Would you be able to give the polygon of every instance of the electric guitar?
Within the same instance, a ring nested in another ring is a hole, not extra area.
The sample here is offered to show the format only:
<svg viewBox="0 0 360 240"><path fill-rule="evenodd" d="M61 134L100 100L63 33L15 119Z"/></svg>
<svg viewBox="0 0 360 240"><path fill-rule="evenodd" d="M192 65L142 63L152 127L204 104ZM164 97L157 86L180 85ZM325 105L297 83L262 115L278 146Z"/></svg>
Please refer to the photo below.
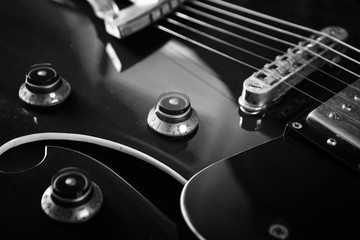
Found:
<svg viewBox="0 0 360 240"><path fill-rule="evenodd" d="M15 1L2 3L1 13L3 33L0 41L2 55L0 62L2 67L0 152L1 170L15 169L20 170L36 163L23 161L30 154L40 154L39 149L54 142L76 150L82 143L92 148L82 148L83 153L93 153L95 146L102 150L97 160L111 164L115 164L103 158L111 153L110 159L116 159L116 151L124 152L152 166L151 173L159 169L181 185L201 170L215 163L283 136L285 128L290 121L295 129L306 125L303 117L315 136L325 134L325 143L319 141L320 148L334 152L335 158L355 168L358 154L358 120L357 103L348 105L344 101L335 111L332 102L338 96L342 101L351 89L357 89L358 52L359 36L355 25L357 14L352 14L352 18L339 16L339 12L349 13L359 8L358 2L342 3L306 2L290 4L284 1L265 2L255 1L121 1L111 2L109 11L100 11L95 1ZM134 160L123 168L113 165L113 170L121 175L128 174L131 179L139 179L138 170L133 164ZM346 161L343 149L349 149L354 160ZM127 12L139 14L134 20ZM300 114L302 121L293 121ZM344 117L350 121L336 121ZM301 133L305 139L313 137ZM41 148L33 148L38 142ZM288 24L294 21L300 25ZM301 26L309 26L316 31ZM329 123L326 119L336 119Z"/></svg>

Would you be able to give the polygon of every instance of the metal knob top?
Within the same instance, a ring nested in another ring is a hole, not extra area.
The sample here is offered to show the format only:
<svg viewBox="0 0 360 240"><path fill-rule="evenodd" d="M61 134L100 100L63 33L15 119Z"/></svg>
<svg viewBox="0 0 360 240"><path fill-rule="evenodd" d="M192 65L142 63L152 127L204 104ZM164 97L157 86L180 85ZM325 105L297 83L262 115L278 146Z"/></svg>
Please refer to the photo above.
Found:
<svg viewBox="0 0 360 240"><path fill-rule="evenodd" d="M198 127L199 123L198 116L196 112L191 106L190 98L185 94L180 92L172 91L163 93L159 96L156 104L149 112L147 121L150 128L156 132L162 135L172 137L182 137L187 136L195 131Z"/></svg>
<svg viewBox="0 0 360 240"><path fill-rule="evenodd" d="M26 74L25 81L21 86L19 90L19 98L24 102L30 105L40 107L46 107L58 105L62 103L67 99L70 94L71 89L70 85L66 80L62 78L58 71L56 67L49 63L42 63L38 64L32 65L29 69Z"/></svg>
<svg viewBox="0 0 360 240"><path fill-rule="evenodd" d="M95 183L91 181L88 173L78 168L72 167L59 170L52 178L51 184L44 193L41 200L41 205L44 212L51 218L59 222L72 223L78 223L86 221L93 217L100 209L103 201L102 193L99 187Z"/></svg>
<svg viewBox="0 0 360 240"><path fill-rule="evenodd" d="M188 96L180 92L167 92L160 95L157 102L159 109L163 114L168 114L177 117L181 116L189 111L191 107L190 102L190 100Z"/></svg>
<svg viewBox="0 0 360 240"><path fill-rule="evenodd" d="M53 191L52 194L52 199L58 203L56 204L72 207L78 206L86 202L91 195L93 190L93 187L90 181L89 175L84 171L80 169L76 168L65 168L56 173L53 177L51 186Z"/></svg>

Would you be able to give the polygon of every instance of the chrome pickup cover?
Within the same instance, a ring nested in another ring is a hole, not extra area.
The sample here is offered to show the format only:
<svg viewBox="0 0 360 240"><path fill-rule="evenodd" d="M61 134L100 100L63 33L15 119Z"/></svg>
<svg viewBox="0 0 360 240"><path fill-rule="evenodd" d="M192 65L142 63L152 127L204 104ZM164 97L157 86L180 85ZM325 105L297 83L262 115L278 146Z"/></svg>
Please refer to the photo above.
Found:
<svg viewBox="0 0 360 240"><path fill-rule="evenodd" d="M318 127L322 127L335 133L338 137L343 139L351 144L360 150L360 79L355 82L314 110L307 116L307 121L312 125Z"/></svg>
<svg viewBox="0 0 360 240"><path fill-rule="evenodd" d="M87 0L92 7L97 17L103 19L105 23L106 31L110 34L118 38L123 38L136 32L155 22L174 10L186 0L131 0L133 4L123 9L120 9L114 0Z"/></svg>
<svg viewBox="0 0 360 240"><path fill-rule="evenodd" d="M330 36L342 41L346 39L348 35L345 29L337 27L328 27L320 31L325 34L313 35L308 40L302 41L295 47L290 49L284 54L276 57L275 61L266 65L260 70L255 73L244 81L242 93L238 100L240 107L243 111L251 114L255 114L260 112L284 95L287 91L313 72L318 68L322 67L326 63L326 59L332 60L337 55L328 48L336 49L338 51L342 51L340 44L328 37Z"/></svg>

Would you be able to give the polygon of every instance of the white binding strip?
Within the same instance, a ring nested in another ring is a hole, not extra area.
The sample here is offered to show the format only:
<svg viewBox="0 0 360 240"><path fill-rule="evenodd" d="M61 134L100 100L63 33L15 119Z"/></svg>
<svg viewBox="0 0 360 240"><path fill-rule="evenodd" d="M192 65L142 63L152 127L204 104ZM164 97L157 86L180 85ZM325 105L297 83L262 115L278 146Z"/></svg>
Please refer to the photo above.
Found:
<svg viewBox="0 0 360 240"><path fill-rule="evenodd" d="M43 133L39 133L22 136L11 140L7 142L0 147L0 156L7 151L13 148L24 144L38 141L53 140L62 140L75 141L95 144L119 151L123 152L130 155L142 160L154 166L168 174L184 185L188 181L178 173L169 167L158 160L144 153L125 145L108 140L96 137L86 135L69 133L45 132Z"/></svg>
<svg viewBox="0 0 360 240"><path fill-rule="evenodd" d="M192 222L191 217L187 209L185 200L187 191L188 191L189 185L190 184L194 181L196 181L192 179L194 179L203 172L207 171L207 169L217 165L221 164L221 162L229 161L229 158L231 158L231 156L228 157L223 159L219 161L213 163L207 166L199 171L190 178L185 184L181 192L180 199L180 206L182 215L185 221L185 222L192 232L201 240L205 240L207 239L203 236L201 234L196 228ZM283 135L274 138L264 142L256 146L251 147L240 153L242 153L246 152L252 149L258 148L260 146L273 141L277 139L283 138L286 130L286 128L285 127ZM239 153L236 154L232 156L235 156L241 154Z"/></svg>
<svg viewBox="0 0 360 240"><path fill-rule="evenodd" d="M180 206L182 214L183 217L187 225L196 237L201 240L206 240L195 227L192 223L191 219L186 207L185 201L185 197L187 189L187 186L190 181L188 181L182 190L180 198ZM196 173L195 175L197 175Z"/></svg>

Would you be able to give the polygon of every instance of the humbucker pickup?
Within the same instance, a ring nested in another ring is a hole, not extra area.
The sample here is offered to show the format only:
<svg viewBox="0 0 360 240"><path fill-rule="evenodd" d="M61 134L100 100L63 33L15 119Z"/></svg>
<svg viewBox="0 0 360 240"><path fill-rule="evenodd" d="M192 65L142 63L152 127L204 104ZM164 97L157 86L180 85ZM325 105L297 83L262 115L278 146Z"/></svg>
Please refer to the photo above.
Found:
<svg viewBox="0 0 360 240"><path fill-rule="evenodd" d="M154 23L173 11L186 0L131 0L132 4L130 6L120 9L115 0L87 0L92 7L97 17L103 19L105 23L106 31L110 34L118 38L124 38Z"/></svg>
<svg viewBox="0 0 360 240"><path fill-rule="evenodd" d="M296 46L290 49L284 54L276 57L275 61L266 65L261 69L253 74L244 81L242 93L238 101L241 109L245 112L252 114L256 114L263 111L267 107L275 102L289 90L317 69L321 67L326 63L327 58L330 62L336 55L331 49L335 49L341 52L340 44L330 38L330 36L342 41L346 39L348 35L345 29L337 27L328 27L320 31L324 34L316 34L312 36L307 40L302 41Z"/></svg>
<svg viewBox="0 0 360 240"><path fill-rule="evenodd" d="M360 79L355 82L333 97L318 107L314 110L307 116L307 120L311 125L324 128L336 134L338 137L343 139L354 146L360 150Z"/></svg>

